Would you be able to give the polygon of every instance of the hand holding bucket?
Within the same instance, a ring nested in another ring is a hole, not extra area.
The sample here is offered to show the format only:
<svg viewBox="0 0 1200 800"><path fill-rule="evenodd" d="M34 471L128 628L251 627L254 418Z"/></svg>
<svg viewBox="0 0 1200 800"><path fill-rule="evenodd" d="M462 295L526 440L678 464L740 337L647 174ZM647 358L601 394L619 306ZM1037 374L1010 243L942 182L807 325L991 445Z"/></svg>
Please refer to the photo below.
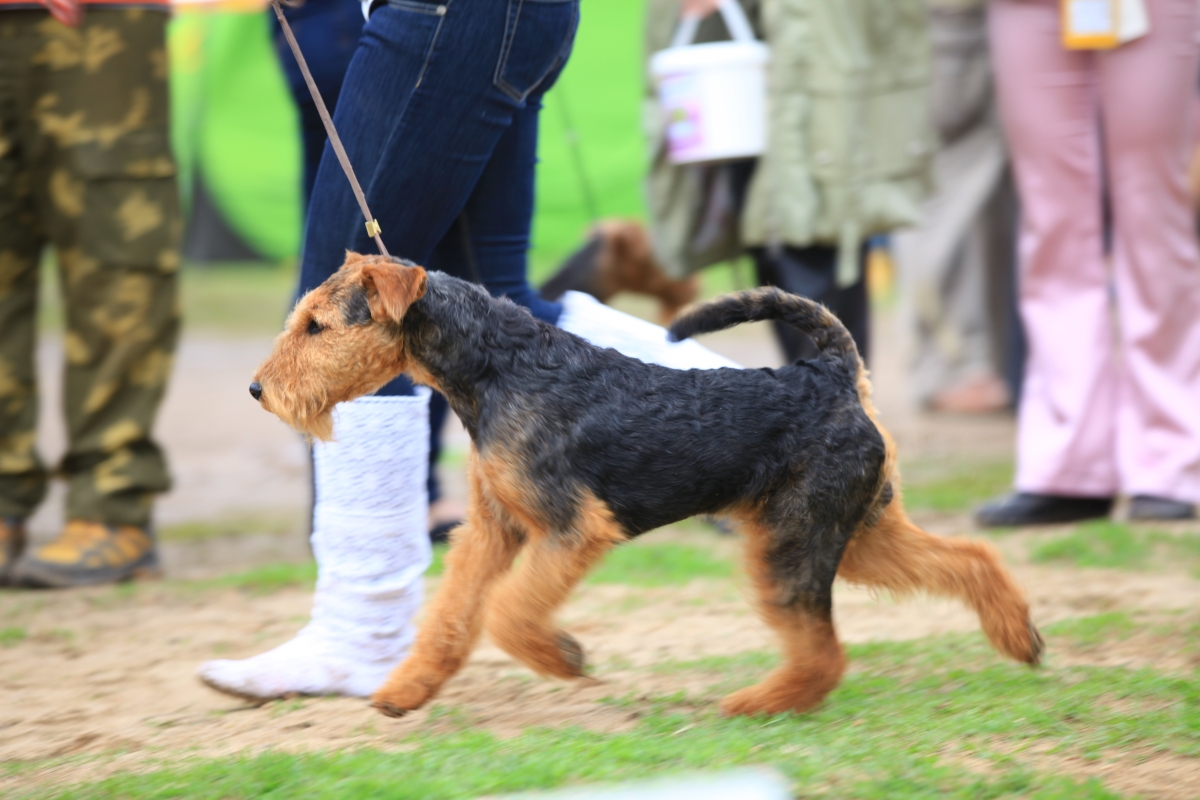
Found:
<svg viewBox="0 0 1200 800"><path fill-rule="evenodd" d="M760 156L766 144L766 66L769 56L768 47L756 39L744 12L735 0L720 0L717 6L732 37L732 41L692 44L702 17L686 10L669 48L654 54L651 60L651 72L657 84L660 101L667 119L666 132L669 157L672 163L681 164ZM712 4L701 0L690 5L705 7Z"/></svg>

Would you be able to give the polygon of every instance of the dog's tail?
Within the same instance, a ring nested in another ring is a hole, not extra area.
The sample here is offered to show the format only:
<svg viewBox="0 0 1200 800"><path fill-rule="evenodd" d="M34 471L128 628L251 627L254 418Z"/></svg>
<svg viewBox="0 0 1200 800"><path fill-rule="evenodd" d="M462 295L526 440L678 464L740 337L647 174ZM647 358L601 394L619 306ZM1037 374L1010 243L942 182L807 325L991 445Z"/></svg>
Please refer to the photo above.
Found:
<svg viewBox="0 0 1200 800"><path fill-rule="evenodd" d="M862 371L862 363L853 338L840 320L824 306L811 300L771 287L765 287L725 295L684 311L670 326L669 337L673 342L685 339L697 334L722 330L746 322L769 320L778 320L791 324L812 338L822 357L842 363L850 374L857 375Z"/></svg>

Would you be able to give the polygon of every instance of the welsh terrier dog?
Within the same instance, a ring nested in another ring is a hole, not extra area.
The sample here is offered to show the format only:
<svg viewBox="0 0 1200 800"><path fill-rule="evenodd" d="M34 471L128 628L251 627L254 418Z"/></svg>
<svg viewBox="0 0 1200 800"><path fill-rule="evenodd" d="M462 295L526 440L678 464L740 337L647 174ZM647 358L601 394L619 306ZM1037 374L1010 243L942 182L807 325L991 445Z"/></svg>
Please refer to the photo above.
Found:
<svg viewBox="0 0 1200 800"><path fill-rule="evenodd" d="M542 676L572 678L584 675L584 651L573 637L556 626L553 615L585 573L612 547L655 528L698 514L723 515L737 523L745 539L747 568L762 616L782 640L783 663L759 683L726 696L720 707L725 714L767 714L811 709L837 685L847 665L831 617L834 576L901 595L921 591L959 599L975 610L993 647L1017 661L1037 665L1043 646L1022 593L990 545L930 535L911 523L902 508L894 443L877 421L865 370L847 329L822 305L769 288L731 294L685 312L670 329L675 339L755 320L784 320L813 337L820 356L778 369L674 370L640 362L547 325L506 299L492 299L481 287L395 259L350 254L339 272L299 301L250 390L263 406L300 431L325 440L331 436L334 405L374 391L401 373L444 393L471 436L467 521L453 533L444 576L411 653L372 697L375 708L395 717L422 706L462 667L484 627L497 645Z"/></svg>

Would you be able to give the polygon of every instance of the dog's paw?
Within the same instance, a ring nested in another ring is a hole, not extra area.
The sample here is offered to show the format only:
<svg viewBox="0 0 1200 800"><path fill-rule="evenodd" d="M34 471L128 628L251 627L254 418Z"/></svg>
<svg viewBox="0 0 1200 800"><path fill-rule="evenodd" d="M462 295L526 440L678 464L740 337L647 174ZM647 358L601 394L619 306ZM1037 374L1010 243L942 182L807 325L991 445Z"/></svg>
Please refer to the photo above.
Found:
<svg viewBox="0 0 1200 800"><path fill-rule="evenodd" d="M1030 620L1028 623L1029 645L1028 655L1023 661L1031 666L1040 666L1045 650L1045 643L1043 638L1038 630Z"/></svg>
<svg viewBox="0 0 1200 800"><path fill-rule="evenodd" d="M755 685L735 692L725 697L720 704L720 710L723 716L755 716L776 714L791 710L768 696L762 689L762 685Z"/></svg>
<svg viewBox="0 0 1200 800"><path fill-rule="evenodd" d="M757 697L753 696L747 689L743 689L726 696L720 703L719 707L722 716L752 716L766 713L760 707Z"/></svg>
<svg viewBox="0 0 1200 800"><path fill-rule="evenodd" d="M769 715L791 712L805 712L819 704L835 684L824 686L825 681L817 681L800 677L790 677L776 673L762 682L735 692L725 697L720 704L721 713L726 716L746 716Z"/></svg>
<svg viewBox="0 0 1200 800"><path fill-rule="evenodd" d="M390 703L382 701L373 701L371 705L377 710L385 716L393 718L399 718L405 716L411 709L406 709L395 706Z"/></svg>
<svg viewBox="0 0 1200 800"><path fill-rule="evenodd" d="M582 647L576 639L565 632L559 631L555 640L561 659L568 672L563 677L581 677L585 674L586 658Z"/></svg>
<svg viewBox="0 0 1200 800"><path fill-rule="evenodd" d="M1018 617L1014 616L1000 619L1001 624L985 630L994 647L1001 653L1018 662L1037 667L1041 662L1045 647L1044 640L1028 616Z"/></svg>
<svg viewBox="0 0 1200 800"><path fill-rule="evenodd" d="M421 707L431 698L432 693L428 688L418 684L403 684L395 686L389 684L375 692L371 698L371 705L387 717L401 717L412 711Z"/></svg>

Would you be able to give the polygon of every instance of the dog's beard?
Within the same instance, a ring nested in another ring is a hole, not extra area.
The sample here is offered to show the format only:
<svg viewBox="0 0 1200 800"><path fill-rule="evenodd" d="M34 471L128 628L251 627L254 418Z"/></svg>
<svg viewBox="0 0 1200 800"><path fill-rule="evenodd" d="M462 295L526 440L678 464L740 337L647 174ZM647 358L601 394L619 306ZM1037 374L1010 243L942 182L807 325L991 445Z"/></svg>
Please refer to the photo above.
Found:
<svg viewBox="0 0 1200 800"><path fill-rule="evenodd" d="M334 437L334 428L331 410L327 409L317 414L294 423L293 427L310 439L315 439L326 442L333 441Z"/></svg>
<svg viewBox="0 0 1200 800"><path fill-rule="evenodd" d="M279 398L272 398L269 394L262 399L263 408L273 413L284 422L311 440L333 441L333 424L332 411L335 404L327 398L314 398L298 401L291 399L285 401Z"/></svg>

